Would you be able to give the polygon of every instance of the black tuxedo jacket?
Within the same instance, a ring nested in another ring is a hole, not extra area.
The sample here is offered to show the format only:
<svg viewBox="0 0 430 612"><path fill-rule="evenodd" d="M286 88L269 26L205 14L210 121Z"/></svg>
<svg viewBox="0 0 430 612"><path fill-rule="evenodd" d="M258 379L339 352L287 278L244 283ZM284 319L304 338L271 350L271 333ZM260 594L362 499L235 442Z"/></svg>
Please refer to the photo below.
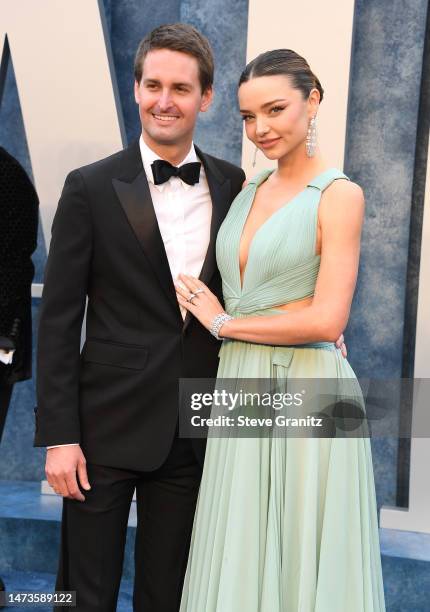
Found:
<svg viewBox="0 0 430 612"><path fill-rule="evenodd" d="M31 378L32 338L31 305L31 285L34 273L34 268L31 258L37 244L38 210L38 196L22 165L4 149L0 146L0 335L2 345L5 340L12 341L15 346L13 362L9 365L0 364L0 386Z"/></svg>
<svg viewBox="0 0 430 612"><path fill-rule="evenodd" d="M219 344L198 321L188 314L184 322L180 312L167 258L158 225L142 163L139 146L137 141L122 152L70 173L67 178L53 223L51 247L46 267L38 336L37 393L35 446L43 446L79 442L89 463L140 470L153 470L161 465L169 452L178 421L178 378L183 377L215 377L217 369ZM209 246L200 277L221 299L221 279L216 267L215 244L217 233L233 199L240 190L245 177L241 169L227 162L205 154L195 149L205 168L213 206ZM86 342L80 355L81 328L87 296ZM201 440L194 440L196 452L203 461L204 445Z"/></svg>

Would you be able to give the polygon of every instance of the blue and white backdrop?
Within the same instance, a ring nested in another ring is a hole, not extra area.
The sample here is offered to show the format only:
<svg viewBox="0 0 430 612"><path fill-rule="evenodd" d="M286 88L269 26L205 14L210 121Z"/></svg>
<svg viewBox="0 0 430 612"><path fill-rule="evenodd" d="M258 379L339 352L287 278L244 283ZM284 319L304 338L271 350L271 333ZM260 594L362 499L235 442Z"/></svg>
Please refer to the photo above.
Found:
<svg viewBox="0 0 430 612"><path fill-rule="evenodd" d="M242 137L242 125L237 111L236 83L246 61L262 50L281 46L292 48L306 56L328 94L321 108L321 141L330 159L365 189L367 207L359 281L346 337L352 366L360 377L396 378L415 376L430 377L429 362L430 252L425 259L425 235L430 243L430 218L424 214L424 201L429 205L428 144L430 114L430 40L428 0L307 0L300 4L291 0L183 0L75 0L71 2L2 0L0 11L0 144L18 158L33 178L41 199L41 218L33 293L33 315L35 332L51 220L65 175L72 168L113 152L138 137L140 124L132 92L134 52L141 38L157 25L179 21L193 24L208 37L214 49L216 61L215 102L198 126L196 141L204 150L249 168L250 152ZM44 450L32 448L35 393L34 380L16 385L0 454L0 480L39 480L43 479ZM372 440L378 505L408 507L411 450L409 442L392 437ZM392 419L402 422L400 403L392 406ZM430 460L430 450L420 456Z"/></svg>

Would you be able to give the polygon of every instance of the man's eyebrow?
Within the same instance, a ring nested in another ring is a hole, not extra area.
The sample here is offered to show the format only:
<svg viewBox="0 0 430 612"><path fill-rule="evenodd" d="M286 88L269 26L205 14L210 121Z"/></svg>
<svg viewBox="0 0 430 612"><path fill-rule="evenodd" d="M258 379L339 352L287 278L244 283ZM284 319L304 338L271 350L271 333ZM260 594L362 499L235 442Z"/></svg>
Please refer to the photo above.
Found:
<svg viewBox="0 0 430 612"><path fill-rule="evenodd" d="M174 85L172 86L178 86L191 88L192 86L192 84L191 83L183 82L177 82L172 84ZM149 78L144 78L144 83L149 83L160 84L160 80L159 79Z"/></svg>
<svg viewBox="0 0 430 612"><path fill-rule="evenodd" d="M191 88L193 86L192 83L184 82L176 82L178 83L173 83L174 86L178 86L187 87Z"/></svg>
<svg viewBox="0 0 430 612"><path fill-rule="evenodd" d="M274 100L267 102L260 107L264 109L271 105L277 102L286 102L286 100L284 99L275 99ZM252 112L244 109L240 109L240 112L243 113L249 113Z"/></svg>

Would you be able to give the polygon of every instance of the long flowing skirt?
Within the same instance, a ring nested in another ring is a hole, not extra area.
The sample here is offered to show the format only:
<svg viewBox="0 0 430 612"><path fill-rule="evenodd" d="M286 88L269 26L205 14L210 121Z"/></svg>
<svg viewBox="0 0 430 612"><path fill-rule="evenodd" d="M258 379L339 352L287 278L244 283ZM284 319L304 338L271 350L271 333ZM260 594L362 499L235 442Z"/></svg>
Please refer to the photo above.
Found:
<svg viewBox="0 0 430 612"><path fill-rule="evenodd" d="M369 438L261 437L249 438L231 437L209 437L180 612L384 612L385 608L379 542L375 490ZM335 347L310 348L274 347L227 340L221 350L218 378L275 377L288 388L289 381L302 378L354 379L354 371Z"/></svg>

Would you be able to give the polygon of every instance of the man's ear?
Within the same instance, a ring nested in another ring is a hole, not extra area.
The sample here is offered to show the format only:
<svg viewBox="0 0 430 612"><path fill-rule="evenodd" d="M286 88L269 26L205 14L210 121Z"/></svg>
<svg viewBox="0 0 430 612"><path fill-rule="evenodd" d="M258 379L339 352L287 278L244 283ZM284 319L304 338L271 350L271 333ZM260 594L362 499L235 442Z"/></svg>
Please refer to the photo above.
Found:
<svg viewBox="0 0 430 612"><path fill-rule="evenodd" d="M140 85L135 79L134 84L134 93L135 101L138 105L140 101L139 85Z"/></svg>
<svg viewBox="0 0 430 612"><path fill-rule="evenodd" d="M213 100L214 93L213 90L212 86L206 89L202 96L202 99L200 109L201 112L206 112L209 108Z"/></svg>

